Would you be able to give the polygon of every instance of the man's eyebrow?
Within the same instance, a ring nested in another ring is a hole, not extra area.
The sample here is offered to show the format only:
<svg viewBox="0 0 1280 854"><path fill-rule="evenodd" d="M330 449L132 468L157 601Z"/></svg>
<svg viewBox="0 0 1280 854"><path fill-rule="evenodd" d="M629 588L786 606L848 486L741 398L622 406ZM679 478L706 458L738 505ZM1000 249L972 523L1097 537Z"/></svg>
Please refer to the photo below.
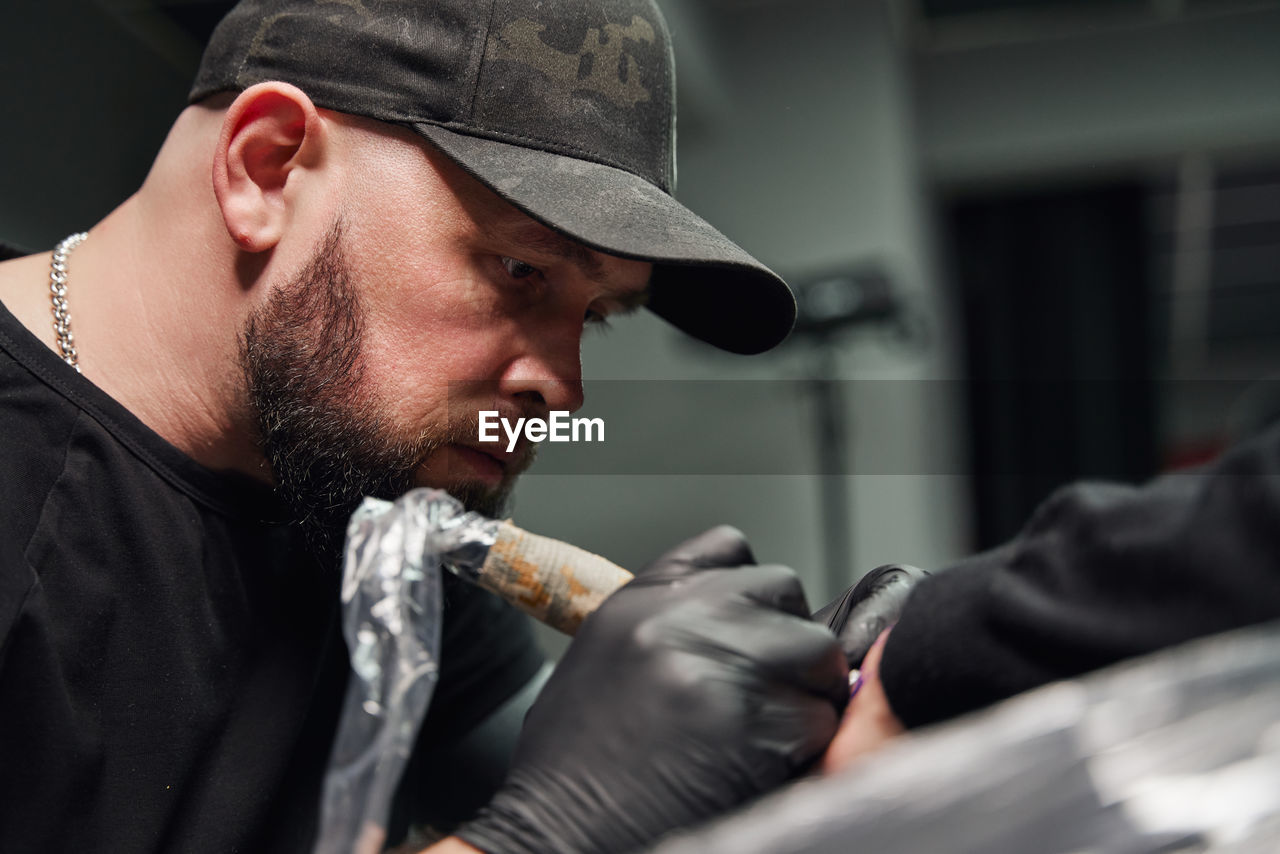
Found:
<svg viewBox="0 0 1280 854"><path fill-rule="evenodd" d="M575 265L583 275L592 280L603 284L604 271L602 262L593 251L584 245L532 220L521 223L505 224L499 230L500 235L515 245L528 247L538 253L550 255L566 260ZM651 285L647 281L643 288L619 290L610 294L610 298L619 304L619 313L629 313L644 307L649 301L651 294Z"/></svg>
<svg viewBox="0 0 1280 854"><path fill-rule="evenodd" d="M617 302L619 307L618 314L628 314L646 306L651 296L651 286L647 283L644 288L636 290L630 290L613 295L611 299Z"/></svg>
<svg viewBox="0 0 1280 854"><path fill-rule="evenodd" d="M551 255L568 261L578 267L583 275L595 281L599 281L603 275L603 266L598 258L585 246L532 221L500 229L502 236L519 245L526 246L539 253Z"/></svg>

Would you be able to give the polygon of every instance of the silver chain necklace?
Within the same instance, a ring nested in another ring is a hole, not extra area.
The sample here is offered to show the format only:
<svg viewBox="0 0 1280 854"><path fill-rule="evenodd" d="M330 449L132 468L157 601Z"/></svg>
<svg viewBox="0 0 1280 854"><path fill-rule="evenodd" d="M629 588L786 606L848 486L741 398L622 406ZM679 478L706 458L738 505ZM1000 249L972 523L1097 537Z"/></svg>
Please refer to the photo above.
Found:
<svg viewBox="0 0 1280 854"><path fill-rule="evenodd" d="M54 317L54 329L61 358L79 374L78 358L71 329L71 319L66 298L67 272L67 262L70 252L88 237L87 232L81 232L69 236L57 244L52 254L50 280L51 297Z"/></svg>

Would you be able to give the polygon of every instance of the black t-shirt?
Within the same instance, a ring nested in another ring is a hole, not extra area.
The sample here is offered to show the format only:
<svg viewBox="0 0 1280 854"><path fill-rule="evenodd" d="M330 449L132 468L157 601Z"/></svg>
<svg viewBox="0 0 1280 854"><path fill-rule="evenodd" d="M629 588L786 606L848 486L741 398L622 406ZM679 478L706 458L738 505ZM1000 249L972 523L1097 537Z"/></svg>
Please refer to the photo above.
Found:
<svg viewBox="0 0 1280 854"><path fill-rule="evenodd" d="M969 559L922 582L912 594L885 647L880 673L890 704L905 725L918 726L970 711L1029 689L1202 636L1280 618L1280 424L1202 470L1166 475L1142 487L1084 482L1061 489L1039 508L1020 535L1005 546Z"/></svg>
<svg viewBox="0 0 1280 854"><path fill-rule="evenodd" d="M309 851L315 831L321 784L349 670L338 621L337 571L314 564L268 488L201 468L64 363L0 306L0 699L0 851L191 852ZM441 677L417 750L429 752L460 736L524 685L542 664L525 618L483 591L448 579ZM463 776L466 769L441 766L439 774ZM424 804L419 817L431 820L431 805Z"/></svg>

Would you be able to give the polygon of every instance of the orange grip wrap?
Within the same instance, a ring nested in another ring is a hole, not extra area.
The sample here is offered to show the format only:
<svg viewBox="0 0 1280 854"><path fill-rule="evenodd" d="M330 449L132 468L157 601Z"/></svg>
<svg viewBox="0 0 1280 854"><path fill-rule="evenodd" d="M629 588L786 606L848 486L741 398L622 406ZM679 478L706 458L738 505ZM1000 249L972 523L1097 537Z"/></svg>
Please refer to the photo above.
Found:
<svg viewBox="0 0 1280 854"><path fill-rule="evenodd" d="M599 556L555 539L529 533L504 520L499 525L497 538L478 574L477 583L540 621L569 635L575 634L582 621L608 596L633 578L630 572Z"/></svg>

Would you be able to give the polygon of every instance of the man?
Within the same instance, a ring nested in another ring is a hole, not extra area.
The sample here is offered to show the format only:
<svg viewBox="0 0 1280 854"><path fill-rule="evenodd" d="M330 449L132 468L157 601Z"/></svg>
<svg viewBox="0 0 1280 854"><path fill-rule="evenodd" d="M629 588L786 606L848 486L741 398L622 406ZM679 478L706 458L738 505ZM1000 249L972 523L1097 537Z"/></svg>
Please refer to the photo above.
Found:
<svg viewBox="0 0 1280 854"><path fill-rule="evenodd" d="M344 520L361 494L394 495L413 484L445 487L492 513L530 458L526 447L505 454L477 442L478 411L538 417L582 404L578 350L584 327L645 305L682 328L731 352L760 352L786 336L795 305L783 282L669 196L674 171L671 52L661 16L648 0L359 0L245 0L218 28L190 96L140 190L85 235L0 266L0 420L4 518L0 525L0 850L17 851L307 851L314 838L319 791L348 669L336 619L337 553ZM514 772L464 838L487 850L625 850L747 799L807 767L830 739L847 695L845 668L832 634L810 622L796 579L780 567L755 567L738 534L718 529L669 553L597 613L529 716ZM470 742L505 760L483 723L494 717L517 721L541 665L522 620L489 596L456 584L447 589L441 675L401 806L412 820L454 824L490 794L468 780L502 775L460 748Z"/></svg>

